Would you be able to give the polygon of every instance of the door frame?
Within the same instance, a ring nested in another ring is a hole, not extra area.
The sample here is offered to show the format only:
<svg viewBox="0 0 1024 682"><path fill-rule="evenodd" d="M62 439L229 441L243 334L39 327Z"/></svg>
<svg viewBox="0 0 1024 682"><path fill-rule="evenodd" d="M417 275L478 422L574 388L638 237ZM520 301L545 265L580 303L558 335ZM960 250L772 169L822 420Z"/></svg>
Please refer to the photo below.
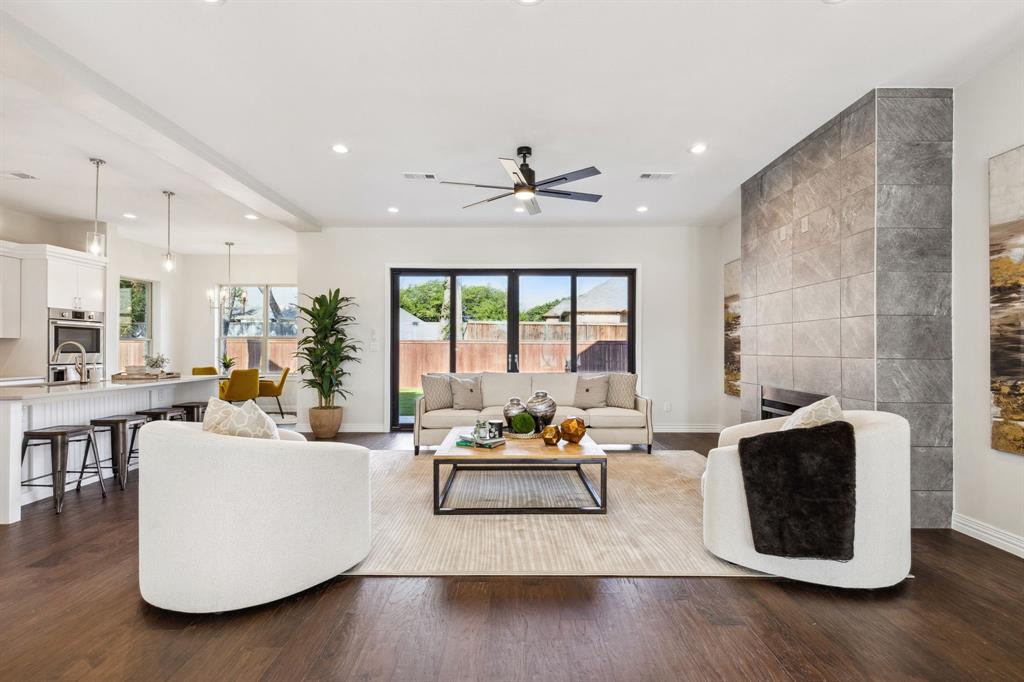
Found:
<svg viewBox="0 0 1024 682"><path fill-rule="evenodd" d="M400 279L405 276L433 276L449 278L449 297L453 294L459 276L507 276L507 373L518 373L519 329L519 277L524 276L568 276L570 281L570 354L571 372L577 372L577 281L579 277L626 277L628 312L627 321L627 367L629 372L638 374L638 323L639 313L637 306L640 269L639 265L574 267L553 266L549 267L537 266L523 268L492 266L481 267L449 266L432 267L388 265L385 270L388 296L387 365L386 394L387 422L391 431L409 431L413 425L398 423L399 395L400 330L399 315ZM455 331L460 313L450 300L449 311L449 372L457 371L457 340Z"/></svg>

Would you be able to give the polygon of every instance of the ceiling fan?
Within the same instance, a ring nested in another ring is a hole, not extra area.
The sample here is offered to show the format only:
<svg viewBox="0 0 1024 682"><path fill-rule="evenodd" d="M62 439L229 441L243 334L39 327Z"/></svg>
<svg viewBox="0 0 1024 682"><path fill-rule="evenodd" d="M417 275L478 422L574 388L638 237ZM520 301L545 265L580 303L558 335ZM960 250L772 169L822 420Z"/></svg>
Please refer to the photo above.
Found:
<svg viewBox="0 0 1024 682"><path fill-rule="evenodd" d="M522 158L522 163L518 164L514 159L499 158L500 163L512 181L512 187L462 182L440 181L444 184L506 190L501 194L462 207L467 208L487 203L510 196L514 196L521 201L527 212L533 215L538 214L542 211L535 197L539 196L584 201L593 203L601 200L601 195L578 192L555 190L551 188L570 182L600 174L599 170L592 166L569 173L553 176L540 182L535 181L535 171L528 166L527 159L533 154L530 146L519 146L516 155Z"/></svg>

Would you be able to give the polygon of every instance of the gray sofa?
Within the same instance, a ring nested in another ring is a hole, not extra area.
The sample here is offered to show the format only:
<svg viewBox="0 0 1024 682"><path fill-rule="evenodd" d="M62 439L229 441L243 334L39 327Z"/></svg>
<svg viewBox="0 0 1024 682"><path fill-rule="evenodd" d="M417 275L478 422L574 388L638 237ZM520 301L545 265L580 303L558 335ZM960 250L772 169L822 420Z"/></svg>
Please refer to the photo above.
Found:
<svg viewBox="0 0 1024 682"><path fill-rule="evenodd" d="M421 446L435 446L440 444L452 427L472 427L479 418L503 418L502 410L509 398L515 396L526 400L537 390L546 390L558 405L555 423L569 416L577 416L583 419L588 428L588 434L599 444L646 445L649 453L653 445L652 409L651 399L635 394L632 408L612 407L599 407L583 410L572 405L576 394L577 375L573 373L484 373L480 374L457 374L456 376L480 376L483 410L461 410L449 408L426 411L423 396L417 400L414 429L414 442L416 455Z"/></svg>

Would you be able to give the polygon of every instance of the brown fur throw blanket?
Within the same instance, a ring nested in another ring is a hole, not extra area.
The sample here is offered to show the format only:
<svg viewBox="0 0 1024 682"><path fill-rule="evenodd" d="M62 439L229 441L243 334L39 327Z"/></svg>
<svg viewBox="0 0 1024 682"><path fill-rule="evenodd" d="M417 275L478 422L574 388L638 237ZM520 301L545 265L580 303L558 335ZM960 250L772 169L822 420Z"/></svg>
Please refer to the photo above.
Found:
<svg viewBox="0 0 1024 682"><path fill-rule="evenodd" d="M741 439L738 448L754 545L758 553L795 558L809 558L847 561L853 558L856 493L854 429L850 423L838 421L811 428L800 428L763 434Z"/></svg>

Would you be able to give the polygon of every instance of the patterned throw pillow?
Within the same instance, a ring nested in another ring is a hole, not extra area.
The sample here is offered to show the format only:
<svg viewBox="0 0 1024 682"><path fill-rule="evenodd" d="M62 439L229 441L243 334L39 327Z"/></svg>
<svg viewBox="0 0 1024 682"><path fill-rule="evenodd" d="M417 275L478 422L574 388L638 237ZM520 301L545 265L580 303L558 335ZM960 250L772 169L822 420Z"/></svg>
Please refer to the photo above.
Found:
<svg viewBox="0 0 1024 682"><path fill-rule="evenodd" d="M453 408L460 410L483 410L483 404L481 386L481 380L479 376L473 377L462 377L452 376L450 382L453 401Z"/></svg>
<svg viewBox="0 0 1024 682"><path fill-rule="evenodd" d="M635 374L623 373L614 373L609 375L609 386L607 398L607 405L610 407L616 407L626 409L636 409L636 393L637 377Z"/></svg>
<svg viewBox="0 0 1024 682"><path fill-rule="evenodd" d="M211 397L203 423L203 430L222 435L241 437L267 439L280 439L275 422L251 400L246 401L240 408L226 402Z"/></svg>
<svg viewBox="0 0 1024 682"><path fill-rule="evenodd" d="M609 387L609 378L607 374L602 374L590 377L579 376L577 382L576 393L573 406L581 409L602 408L607 406L607 399Z"/></svg>
<svg viewBox="0 0 1024 682"><path fill-rule="evenodd" d="M453 401L451 382L449 376L440 374L424 374L421 378L421 385L423 390L424 404L424 411L430 411L453 408Z"/></svg>
<svg viewBox="0 0 1024 682"><path fill-rule="evenodd" d="M792 413L783 424L780 430L788 430L798 428L807 428L819 426L829 423L843 420L843 412L839 402L834 396L829 396L821 400L801 408Z"/></svg>

